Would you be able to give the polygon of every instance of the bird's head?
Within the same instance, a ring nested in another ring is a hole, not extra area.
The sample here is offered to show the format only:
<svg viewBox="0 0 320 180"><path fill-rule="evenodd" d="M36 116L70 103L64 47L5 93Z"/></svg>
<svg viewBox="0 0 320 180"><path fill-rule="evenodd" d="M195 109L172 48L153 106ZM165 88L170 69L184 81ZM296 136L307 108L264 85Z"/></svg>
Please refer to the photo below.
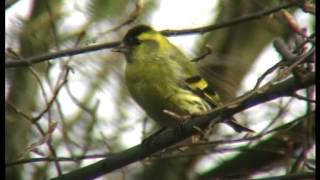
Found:
<svg viewBox="0 0 320 180"><path fill-rule="evenodd" d="M155 52L160 45L164 45L167 44L167 39L159 32L154 30L150 27L146 25L138 25L128 31L124 37L121 45L113 50L116 52L120 52L126 55L126 58L129 64L131 60L130 56L132 52L136 50L140 47L141 51L145 52L146 53Z"/></svg>

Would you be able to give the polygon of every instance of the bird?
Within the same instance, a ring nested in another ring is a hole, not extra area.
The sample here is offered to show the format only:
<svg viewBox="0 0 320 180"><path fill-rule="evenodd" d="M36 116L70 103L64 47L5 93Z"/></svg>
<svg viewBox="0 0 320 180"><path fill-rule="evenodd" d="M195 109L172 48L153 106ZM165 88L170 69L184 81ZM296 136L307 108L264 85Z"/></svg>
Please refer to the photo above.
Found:
<svg viewBox="0 0 320 180"><path fill-rule="evenodd" d="M147 25L142 24L134 27L127 32L122 41L122 45L114 49L114 51L123 53L126 59L125 76L125 82L130 93L134 100L144 109L147 114L161 126L166 128L175 127L184 122L187 116L192 116L205 114L222 104L220 97L208 83L200 74L194 62L190 61L182 51L168 40L167 37ZM252 132L254 131L237 123L233 117L224 122L238 132Z"/></svg>

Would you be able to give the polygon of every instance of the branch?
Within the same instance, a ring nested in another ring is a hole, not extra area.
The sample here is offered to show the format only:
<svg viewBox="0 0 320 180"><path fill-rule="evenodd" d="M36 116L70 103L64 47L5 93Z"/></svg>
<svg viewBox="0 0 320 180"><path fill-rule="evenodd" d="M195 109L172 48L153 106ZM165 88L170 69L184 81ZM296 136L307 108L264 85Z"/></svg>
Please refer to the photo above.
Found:
<svg viewBox="0 0 320 180"><path fill-rule="evenodd" d="M157 136L151 137L153 139L147 138L144 143L115 154L110 157L87 166L80 168L56 178L52 179L93 179L137 161L146 158L152 154L172 145L199 132L193 127L198 127L203 128L212 123L212 121L221 121L221 114L228 113L234 114L259 104L278 98L291 95L294 92L300 89L309 87L315 83L315 73L308 73L302 81L299 81L293 77L282 82L271 86L262 93L259 93L262 91L254 91L255 93L249 93L251 96L245 95L239 98L241 102L237 102L237 105L231 107L225 106L222 108L216 108L215 110L204 116L195 118L184 124L178 127L167 129Z"/></svg>
<svg viewBox="0 0 320 180"><path fill-rule="evenodd" d="M20 0L6 0L5 3L5 10L9 9L10 7L19 1Z"/></svg>
<svg viewBox="0 0 320 180"><path fill-rule="evenodd" d="M121 41L112 42L84 47L64 50L57 52L42 54L17 61L10 61L6 60L5 64L5 68L22 67L28 66L57 58L79 54L89 52L101 50L109 48L113 48L119 46L121 43ZM190 29L180 30L166 30L160 32L167 36L185 35L192 34L200 33L201 34L209 32L215 30L232 26L244 22L258 19L276 12L282 9L286 9L298 5L292 1L291 3L287 3L268 10L261 11L248 15L243 16L229 21L217 24L207 26L203 27Z"/></svg>
<svg viewBox="0 0 320 180"><path fill-rule="evenodd" d="M258 19L276 12L281 10L283 9L287 9L297 5L295 2L290 2L292 3L288 3L272 8L267 10L261 11L247 15L242 16L238 18L236 18L227 22L223 22L218 24L211 25L203 27L190 29L182 30L167 30L161 31L162 33L163 34L167 36L186 35L198 33L202 34L204 33L211 32L211 31L223 28L230 27L230 26L249 21Z"/></svg>
<svg viewBox="0 0 320 180"><path fill-rule="evenodd" d="M57 52L42 54L28 58L24 59L20 59L19 61L6 61L5 64L5 68L21 67L30 66L30 65L40 63L49 60L62 57L75 55L83 53L95 51L104 49L116 47L120 45L121 44L120 40L115 42L106 43L102 44L94 45L83 47L71 49L63 50Z"/></svg>
<svg viewBox="0 0 320 180"><path fill-rule="evenodd" d="M105 158L111 155L110 153L105 153L107 154L88 155L82 155L70 157L43 157L39 158L21 159L16 161L10 162L6 162L5 166L7 167L5 168L9 168L13 166L18 165L30 163L43 162L41 163L46 162L56 161L63 162L61 161L75 162L86 159L87 159Z"/></svg>
<svg viewBox="0 0 320 180"><path fill-rule="evenodd" d="M315 179L315 172L302 172L304 173L289 174L285 175L277 176L262 178L254 179L255 180L280 180L278 179L284 180L288 180L305 179Z"/></svg>

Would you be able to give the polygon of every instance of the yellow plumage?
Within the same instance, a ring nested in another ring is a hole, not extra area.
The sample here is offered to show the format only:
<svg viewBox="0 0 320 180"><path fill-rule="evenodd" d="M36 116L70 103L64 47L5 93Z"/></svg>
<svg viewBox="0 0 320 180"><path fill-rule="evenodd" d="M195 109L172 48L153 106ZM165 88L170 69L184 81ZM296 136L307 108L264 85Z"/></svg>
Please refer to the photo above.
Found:
<svg viewBox="0 0 320 180"><path fill-rule="evenodd" d="M203 114L208 112L212 109L221 104L219 97L214 91L210 89L208 84L200 75L196 67L179 49L169 42L167 38L160 33L143 24L128 31L123 41L124 49L118 50L124 53L126 57L127 63L125 74L126 83L131 94L135 100L147 113L153 119L163 126L168 127L176 126L180 123L179 119L175 118L164 112L166 110L181 116L197 114ZM242 126L236 124L231 126L238 131L247 130L238 128Z"/></svg>

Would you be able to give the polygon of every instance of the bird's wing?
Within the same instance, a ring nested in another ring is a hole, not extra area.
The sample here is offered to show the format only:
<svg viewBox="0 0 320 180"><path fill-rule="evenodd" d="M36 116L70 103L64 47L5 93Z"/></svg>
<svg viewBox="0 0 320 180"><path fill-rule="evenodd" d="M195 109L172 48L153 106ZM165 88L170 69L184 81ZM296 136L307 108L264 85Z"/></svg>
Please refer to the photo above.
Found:
<svg viewBox="0 0 320 180"><path fill-rule="evenodd" d="M189 61L188 60L182 53L173 53L170 59L177 62L182 67L181 72L182 70L181 75L182 85L181 87L189 90L206 101L213 108L218 107L216 106L222 105L222 102L218 94L199 73L197 68L196 65ZM254 131L243 126L237 123L235 119L232 116L231 119L226 119L225 123L232 127L235 131L240 132L254 132ZM180 52L179 49L178 52Z"/></svg>
<svg viewBox="0 0 320 180"><path fill-rule="evenodd" d="M189 89L196 94L201 97L207 102L211 105L212 108L214 108L222 104L219 96L216 92L211 89L210 89L208 84L202 77L198 75L199 76L193 76L189 78L188 77L185 81ZM235 118L231 117L231 119L228 119L224 122L227 124L232 127L235 131L240 132L254 132L254 131L241 125L237 123Z"/></svg>
<svg viewBox="0 0 320 180"><path fill-rule="evenodd" d="M200 96L208 102L212 107L213 108L218 106L221 105L221 101L219 96L214 90L210 89L208 84L206 80L201 77L200 75L195 75L197 76L188 77L190 78L185 79L185 81L188 87L189 88L195 93Z"/></svg>

